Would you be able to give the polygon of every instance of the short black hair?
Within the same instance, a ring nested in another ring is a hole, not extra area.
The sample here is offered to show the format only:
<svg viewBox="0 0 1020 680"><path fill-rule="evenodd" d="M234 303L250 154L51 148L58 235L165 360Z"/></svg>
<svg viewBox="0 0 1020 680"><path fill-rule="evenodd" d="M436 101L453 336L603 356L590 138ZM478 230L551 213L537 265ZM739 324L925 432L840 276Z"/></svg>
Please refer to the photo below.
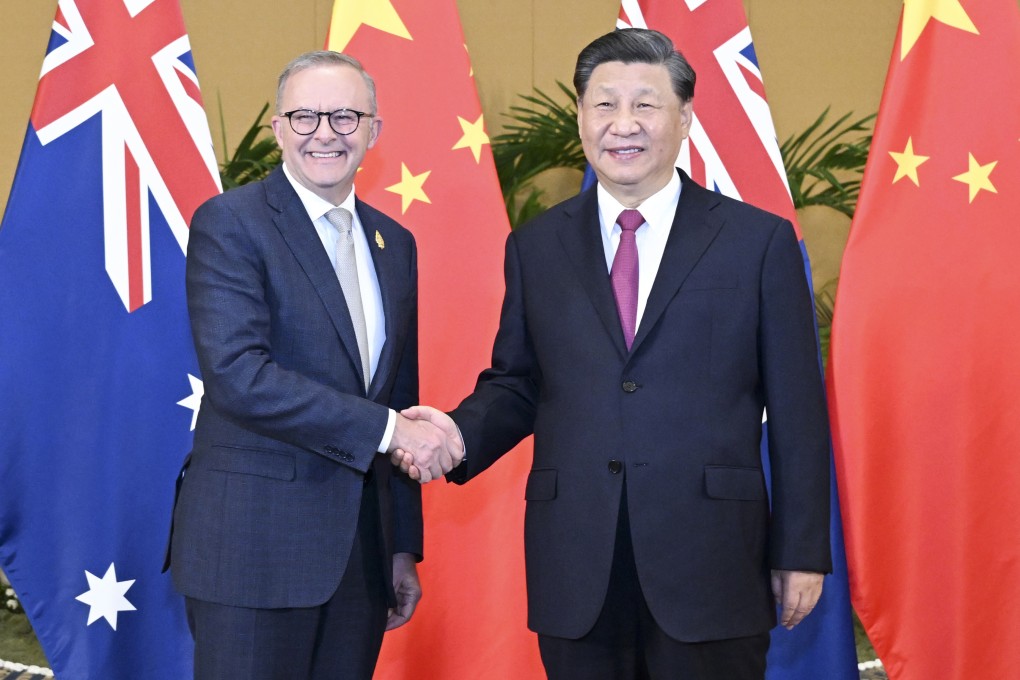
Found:
<svg viewBox="0 0 1020 680"><path fill-rule="evenodd" d="M627 28L613 31L594 40L580 52L575 69L573 81L578 100L584 97L592 73L598 65L609 62L660 64L668 69L674 91L684 104L693 98L696 77L695 72L685 58L675 47L669 37L655 30L638 28Z"/></svg>

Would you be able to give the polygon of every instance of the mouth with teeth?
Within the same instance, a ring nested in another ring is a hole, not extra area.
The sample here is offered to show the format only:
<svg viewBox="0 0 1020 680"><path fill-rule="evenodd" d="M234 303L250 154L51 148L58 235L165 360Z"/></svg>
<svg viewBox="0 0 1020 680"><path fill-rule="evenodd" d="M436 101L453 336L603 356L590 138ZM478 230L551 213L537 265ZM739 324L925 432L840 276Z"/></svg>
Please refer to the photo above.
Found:
<svg viewBox="0 0 1020 680"><path fill-rule="evenodd" d="M644 150L642 147L624 147L626 148L609 149L608 152L613 156L619 158L623 158L635 156Z"/></svg>
<svg viewBox="0 0 1020 680"><path fill-rule="evenodd" d="M331 158L336 158L340 157L341 153L340 151L324 152L317 152L313 151L309 154L314 158L326 159Z"/></svg>

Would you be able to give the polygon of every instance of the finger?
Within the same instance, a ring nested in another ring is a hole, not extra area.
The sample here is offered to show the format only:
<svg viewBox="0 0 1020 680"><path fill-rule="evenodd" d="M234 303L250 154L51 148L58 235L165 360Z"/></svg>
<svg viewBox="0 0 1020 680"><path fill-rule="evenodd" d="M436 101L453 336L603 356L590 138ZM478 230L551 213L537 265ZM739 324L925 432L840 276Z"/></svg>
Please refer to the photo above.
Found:
<svg viewBox="0 0 1020 680"><path fill-rule="evenodd" d="M391 458L391 462L403 472L409 474L414 467L413 458L408 453L398 457L395 453Z"/></svg>
<svg viewBox="0 0 1020 680"><path fill-rule="evenodd" d="M812 610L813 606L799 593L794 592L789 596L784 604L781 623L788 629L791 629L801 621Z"/></svg>
<svg viewBox="0 0 1020 680"><path fill-rule="evenodd" d="M428 419L429 417L429 407L421 405L415 405L402 410L401 415L409 419L415 420Z"/></svg>
<svg viewBox="0 0 1020 680"><path fill-rule="evenodd" d="M800 594L788 587L784 589L782 605L781 624L787 628L791 627L791 623L794 619L800 600Z"/></svg>
<svg viewBox="0 0 1020 680"><path fill-rule="evenodd" d="M780 574L774 571L771 577L771 586L776 604L782 604L783 598L783 580Z"/></svg>
<svg viewBox="0 0 1020 680"><path fill-rule="evenodd" d="M408 622L409 617L390 609L390 614L388 615L385 630L388 631L398 628Z"/></svg>
<svg viewBox="0 0 1020 680"><path fill-rule="evenodd" d="M813 608L810 607L806 608L798 608L793 610L789 619L784 625L788 630L792 630L797 625L811 612Z"/></svg>
<svg viewBox="0 0 1020 680"><path fill-rule="evenodd" d="M408 463L414 461L409 461L407 453L401 449L397 448L390 453L391 464L400 468L402 472L407 472L409 467Z"/></svg>
<svg viewBox="0 0 1020 680"><path fill-rule="evenodd" d="M441 469L441 474L445 474L451 471L455 465L455 458L446 450L444 450L443 454L438 461Z"/></svg>

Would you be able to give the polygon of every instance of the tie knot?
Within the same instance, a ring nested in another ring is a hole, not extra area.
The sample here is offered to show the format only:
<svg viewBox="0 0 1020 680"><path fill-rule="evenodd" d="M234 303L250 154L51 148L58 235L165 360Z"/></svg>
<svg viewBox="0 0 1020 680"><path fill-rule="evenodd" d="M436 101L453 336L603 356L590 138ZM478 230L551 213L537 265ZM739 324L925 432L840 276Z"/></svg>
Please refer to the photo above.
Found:
<svg viewBox="0 0 1020 680"><path fill-rule="evenodd" d="M351 233L353 225L353 218L351 212L344 208L340 207L336 207L327 212L325 216L327 220L333 226L343 235Z"/></svg>
<svg viewBox="0 0 1020 680"><path fill-rule="evenodd" d="M617 222L624 231L634 231L646 221L638 210L630 209L626 209L620 213Z"/></svg>

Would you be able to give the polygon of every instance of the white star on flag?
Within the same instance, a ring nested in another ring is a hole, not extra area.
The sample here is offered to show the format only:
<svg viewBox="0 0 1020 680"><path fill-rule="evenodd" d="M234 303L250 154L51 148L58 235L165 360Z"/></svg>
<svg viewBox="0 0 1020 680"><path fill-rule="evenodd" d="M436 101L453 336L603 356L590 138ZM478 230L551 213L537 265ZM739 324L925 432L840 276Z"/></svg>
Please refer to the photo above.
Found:
<svg viewBox="0 0 1020 680"><path fill-rule="evenodd" d="M100 618L105 618L114 631L117 627L118 611L133 611L137 608L128 601L124 595L129 588L134 584L135 580L117 581L114 563L112 562L102 580L86 570L85 574L89 584L89 590L74 598L90 606L90 610L87 625L91 624Z"/></svg>
<svg viewBox="0 0 1020 680"><path fill-rule="evenodd" d="M192 394L178 402L177 405L193 410L191 426L191 431L195 430L198 415L202 398L204 394L204 385L202 381L195 376L188 374L188 378L192 390Z"/></svg>

